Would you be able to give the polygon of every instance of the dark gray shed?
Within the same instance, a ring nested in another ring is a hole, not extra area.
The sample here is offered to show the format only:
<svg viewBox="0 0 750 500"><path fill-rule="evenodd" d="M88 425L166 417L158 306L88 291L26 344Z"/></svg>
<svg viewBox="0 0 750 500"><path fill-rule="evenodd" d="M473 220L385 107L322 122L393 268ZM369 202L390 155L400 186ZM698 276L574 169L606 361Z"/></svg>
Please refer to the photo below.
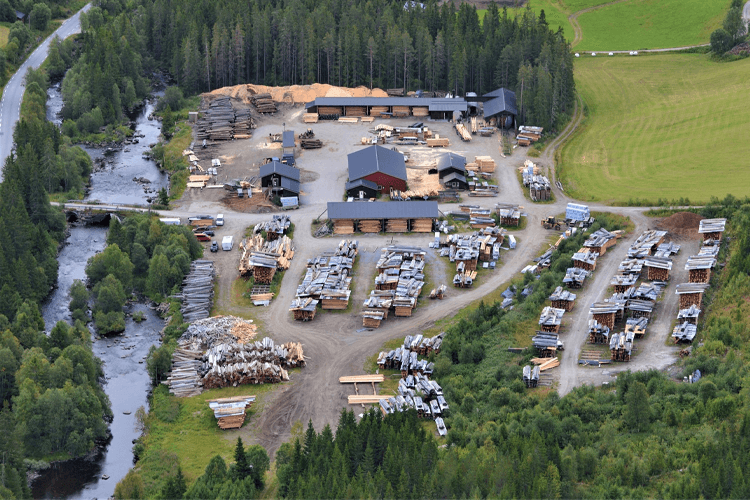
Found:
<svg viewBox="0 0 750 500"><path fill-rule="evenodd" d="M346 183L345 188L348 196L356 198L360 198L364 199L375 198L379 195L378 186L376 183L365 179L359 179Z"/></svg>
<svg viewBox="0 0 750 500"><path fill-rule="evenodd" d="M508 117L514 121L518 113L516 102L516 97L514 92L504 88L501 88L482 96L490 99L484 102L484 118L488 119L493 117L497 118L499 123L506 122Z"/></svg>
<svg viewBox="0 0 750 500"><path fill-rule="evenodd" d="M296 168L290 166L276 161L261 166L260 171L261 183L262 187L270 188L273 193L282 196L295 196L299 194L300 190L300 171Z"/></svg>
<svg viewBox="0 0 750 500"><path fill-rule="evenodd" d="M437 168L440 179L452 173L455 173L465 177L466 167L465 169L466 162L466 158L460 155L453 153L446 153L439 158L437 162Z"/></svg>
<svg viewBox="0 0 750 500"><path fill-rule="evenodd" d="M282 148L295 148L295 136L294 131L290 130L288 131L284 131L282 135Z"/></svg>
<svg viewBox="0 0 750 500"><path fill-rule="evenodd" d="M468 189L468 183L464 175L453 172L445 176L441 179L441 183L447 188L456 189Z"/></svg>

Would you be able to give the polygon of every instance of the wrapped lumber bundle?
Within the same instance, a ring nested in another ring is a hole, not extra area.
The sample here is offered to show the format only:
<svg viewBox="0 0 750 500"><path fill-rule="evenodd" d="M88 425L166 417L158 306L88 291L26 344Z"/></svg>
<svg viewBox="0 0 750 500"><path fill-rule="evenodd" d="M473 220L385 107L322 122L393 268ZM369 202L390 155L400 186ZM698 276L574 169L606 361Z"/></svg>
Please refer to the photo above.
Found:
<svg viewBox="0 0 750 500"><path fill-rule="evenodd" d="M209 408L213 411L219 427L223 430L230 429L240 428L244 422L246 410L252 405L256 398L255 396L235 396L233 397L208 400Z"/></svg>
<svg viewBox="0 0 750 500"><path fill-rule="evenodd" d="M317 123L319 119L319 117L318 113L307 113L303 114L303 119L304 123Z"/></svg>

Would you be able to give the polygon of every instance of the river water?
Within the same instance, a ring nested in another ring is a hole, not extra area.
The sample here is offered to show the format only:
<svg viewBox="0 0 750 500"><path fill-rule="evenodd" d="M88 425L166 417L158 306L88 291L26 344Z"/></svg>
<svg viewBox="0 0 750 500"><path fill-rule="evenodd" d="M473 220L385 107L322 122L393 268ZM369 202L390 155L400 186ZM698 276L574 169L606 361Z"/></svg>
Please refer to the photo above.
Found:
<svg viewBox="0 0 750 500"><path fill-rule="evenodd" d="M71 498L75 499L108 498L113 495L116 483L121 480L133 465L132 441L141 434L136 427L135 411L141 406L148 407L147 395L151 386L146 370L145 358L150 347L159 343L159 334L164 322L146 305L134 304L128 307L127 312L144 311L146 320L138 324L126 317L126 331L121 335L99 338L93 333L93 352L102 360L106 381L104 388L111 402L114 418L109 427L112 436L106 447L100 448L94 456L58 463L43 471L31 485L33 498ZM144 135L138 143L106 155L106 169L92 175L92 187L87 199L110 203L145 204L147 195L139 184L132 181L132 177L143 177L152 181L149 187L156 189L167 185L167 177L159 172L154 162L141 158L149 144L158 140L160 122L147 120L154 107L152 103L143 107L136 118L136 135ZM43 316L48 331L60 320L71 321L68 308L70 287L75 279L85 280L85 266L88 259L106 247L106 227L83 227L73 227L59 256L58 286L43 306ZM60 125L58 114L62 106L59 85L48 91L48 119ZM86 149L92 157L102 156L102 150Z"/></svg>

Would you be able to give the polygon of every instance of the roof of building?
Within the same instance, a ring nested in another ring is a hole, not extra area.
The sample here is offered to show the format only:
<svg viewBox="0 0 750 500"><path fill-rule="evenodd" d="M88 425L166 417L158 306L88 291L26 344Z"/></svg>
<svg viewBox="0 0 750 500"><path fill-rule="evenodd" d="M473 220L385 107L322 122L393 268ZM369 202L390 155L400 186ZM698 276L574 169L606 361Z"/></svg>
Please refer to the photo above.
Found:
<svg viewBox="0 0 750 500"><path fill-rule="evenodd" d="M17 10L15 12L17 20L18 19L25 19L26 15L26 14Z"/></svg>
<svg viewBox="0 0 750 500"><path fill-rule="evenodd" d="M468 107L467 102L462 98L429 98L407 97L319 97L305 105L306 109L321 106L407 106L428 107L430 111L467 111Z"/></svg>
<svg viewBox="0 0 750 500"><path fill-rule="evenodd" d="M295 138L294 131L290 130L288 131L284 131L282 135L282 148L291 148L295 147Z"/></svg>
<svg viewBox="0 0 750 500"><path fill-rule="evenodd" d="M437 170L440 172L452 168L465 172L466 158L457 154L453 153L446 153L439 158L437 162Z"/></svg>
<svg viewBox="0 0 750 500"><path fill-rule="evenodd" d="M444 184L447 184L448 182L455 181L459 181L468 184L466 179L465 176L454 172L442 177L444 178L440 181Z"/></svg>
<svg viewBox="0 0 750 500"><path fill-rule="evenodd" d="M407 177L404 157L403 154L397 152L378 145L373 145L348 155L348 164L349 180L352 181L365 177L376 172L381 172L396 178L406 181Z"/></svg>
<svg viewBox="0 0 750 500"><path fill-rule="evenodd" d="M290 179L283 176L280 180L281 187L286 190L299 194L300 190L300 182L296 180Z"/></svg>
<svg viewBox="0 0 750 500"><path fill-rule="evenodd" d="M369 188L378 191L378 185L371 181L364 179L360 178L350 182L346 182L345 188L347 191L354 188L363 187Z"/></svg>
<svg viewBox="0 0 750 500"><path fill-rule="evenodd" d="M514 115L518 114L516 103L516 97L514 92L504 88L501 88L484 95L484 97L496 97L484 103L484 117L490 117L505 112Z"/></svg>
<svg viewBox="0 0 750 500"><path fill-rule="evenodd" d="M300 182L300 172L297 168L275 161L271 161L273 162L260 166L260 177L265 177L274 173L276 173L283 177Z"/></svg>
<svg viewBox="0 0 750 500"><path fill-rule="evenodd" d="M328 202L328 215L329 219L399 219L422 218L437 218L439 214L437 201L390 201L388 202L354 203L342 202Z"/></svg>

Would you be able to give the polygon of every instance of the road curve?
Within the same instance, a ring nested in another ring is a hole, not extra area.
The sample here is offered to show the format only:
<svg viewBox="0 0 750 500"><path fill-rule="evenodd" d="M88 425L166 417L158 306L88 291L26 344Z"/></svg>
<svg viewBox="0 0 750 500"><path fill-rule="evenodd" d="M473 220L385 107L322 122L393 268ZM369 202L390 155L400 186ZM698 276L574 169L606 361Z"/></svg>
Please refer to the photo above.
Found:
<svg viewBox="0 0 750 500"><path fill-rule="evenodd" d="M63 39L80 32L81 27L80 20L80 13L88 10L92 4L88 3L78 12L66 21L52 34L40 44L13 75L5 86L0 104L0 165L4 165L6 159L9 155L13 147L13 131L20 114L20 107L25 89L25 76L28 70L38 68L46 59L51 41L56 37ZM0 181L2 181L2 171L0 171Z"/></svg>

